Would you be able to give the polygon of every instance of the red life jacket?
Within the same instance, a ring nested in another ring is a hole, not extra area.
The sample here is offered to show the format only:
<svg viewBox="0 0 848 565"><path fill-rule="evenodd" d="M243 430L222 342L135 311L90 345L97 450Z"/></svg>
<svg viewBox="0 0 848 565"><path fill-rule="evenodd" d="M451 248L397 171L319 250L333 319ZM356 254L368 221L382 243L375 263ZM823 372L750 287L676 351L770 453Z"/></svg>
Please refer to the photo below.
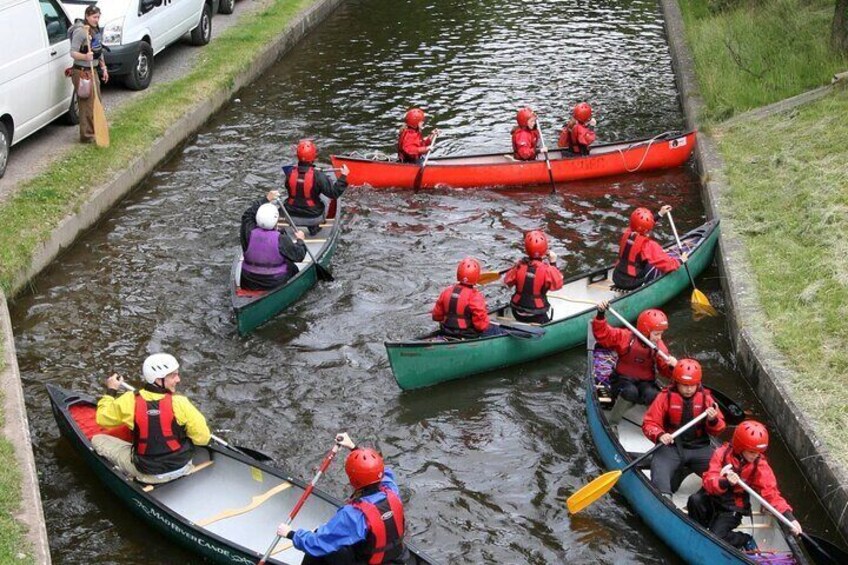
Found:
<svg viewBox="0 0 848 565"><path fill-rule="evenodd" d="M721 466L722 468L729 464L732 465L733 470L745 483L750 485L753 481L754 476L757 472L758 466L762 458L762 455L756 458L753 462L749 463L740 455L734 455L731 444L727 444L719 448L725 450L721 457L722 462ZM727 510L739 512L743 514L750 514L751 508L749 495L740 486L736 485L727 489L727 491L718 497L720 505Z"/></svg>
<svg viewBox="0 0 848 565"><path fill-rule="evenodd" d="M537 147L539 138L538 134L535 130L531 130L519 127L515 127L512 132L513 158L520 160L533 160L538 156Z"/></svg>
<svg viewBox="0 0 848 565"><path fill-rule="evenodd" d="M692 412L691 417L683 421L685 398L675 389L674 385L670 385L664 390L667 397L667 409L664 415L664 422L663 426L666 432L673 433L682 426L698 416L713 404L713 400L709 392L699 385L694 395L688 400L691 404ZM684 447L691 447L709 443L705 420L703 420L674 440Z"/></svg>
<svg viewBox="0 0 848 565"><path fill-rule="evenodd" d="M511 300L512 305L522 313L528 315L546 314L550 309L550 305L547 299L546 294L549 289L544 276L545 264L537 260L530 260L524 259L518 266L516 272L516 290ZM538 273L541 268L542 273Z"/></svg>
<svg viewBox="0 0 848 565"><path fill-rule="evenodd" d="M420 130L405 126L401 128L397 147L399 161L403 163L416 163L420 156L411 154L405 152L404 148L410 141L415 145L419 146L424 145L424 139Z"/></svg>
<svg viewBox="0 0 848 565"><path fill-rule="evenodd" d="M632 289L641 285L649 268L648 262L641 255L642 249L649 238L629 229L625 232L619 254L619 259L614 269L613 276L613 281L616 286L623 289Z"/></svg>
<svg viewBox="0 0 848 565"><path fill-rule="evenodd" d="M473 317L471 309L469 306L470 301L475 292L473 288L460 284L455 284L449 296L447 308L445 307L446 317L442 325L447 334L465 337L477 337L478 333L473 325Z"/></svg>
<svg viewBox="0 0 848 565"><path fill-rule="evenodd" d="M137 392L135 398L133 437L133 462L140 471L147 474L161 474L176 470L186 465L191 459L193 452L193 444L188 440L184 427L177 423L173 410L173 398L171 393L166 393L159 401L147 401Z"/></svg>
<svg viewBox="0 0 848 565"><path fill-rule="evenodd" d="M358 549L357 556L366 561L369 565L392 564L406 564L403 540L405 523L402 503L397 495L386 486L381 485L379 491L385 494L385 499L375 504L359 499L350 504L362 512L366 520L367 530L365 544Z"/></svg>
<svg viewBox="0 0 848 565"><path fill-rule="evenodd" d="M317 195L313 192L314 182L314 167L310 166L305 175L301 177L299 171L299 167L294 167L290 172L287 179L287 188L289 196L286 202L286 207L307 208L316 208Z"/></svg>
<svg viewBox="0 0 848 565"><path fill-rule="evenodd" d="M644 381L654 381L656 377L656 352L647 346L634 336L632 336L626 352L620 355L614 371L619 375L635 380Z"/></svg>

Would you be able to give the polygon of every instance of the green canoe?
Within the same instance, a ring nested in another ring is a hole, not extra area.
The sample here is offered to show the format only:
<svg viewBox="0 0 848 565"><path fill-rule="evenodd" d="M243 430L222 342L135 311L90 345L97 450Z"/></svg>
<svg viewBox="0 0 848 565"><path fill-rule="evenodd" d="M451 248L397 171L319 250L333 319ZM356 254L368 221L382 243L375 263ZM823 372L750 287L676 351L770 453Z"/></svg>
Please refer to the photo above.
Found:
<svg viewBox="0 0 848 565"><path fill-rule="evenodd" d="M297 263L299 272L282 286L270 291L245 291L238 286L242 260L242 253L239 249L232 266L230 281L230 291L232 306L235 313L239 335L245 335L266 322L287 308L313 287L318 279L315 267L308 254L303 262ZM318 233L307 237L305 241L316 260L323 268L328 268L340 236L342 220L342 209L340 199L335 199L327 208L327 216ZM289 226L282 217L279 228L285 228Z"/></svg>
<svg viewBox="0 0 848 565"><path fill-rule="evenodd" d="M622 315L633 321L643 309L660 306L691 285L683 268L659 277L634 291L623 293L612 290L612 267L579 275L567 280L561 290L547 294L554 310L552 322L531 329L544 329L544 335L530 336L519 332L470 340L446 340L434 332L413 340L385 343L392 371L399 386L405 390L415 389L533 360L560 352L586 342L586 325L594 314L594 305L564 300L567 298L595 302L608 299ZM682 236L683 244L689 251L688 263L693 276L698 276L711 262L718 239L719 221L711 221ZM511 312L507 306L493 312L497 320L511 325ZM676 244L666 248L669 253L676 254Z"/></svg>

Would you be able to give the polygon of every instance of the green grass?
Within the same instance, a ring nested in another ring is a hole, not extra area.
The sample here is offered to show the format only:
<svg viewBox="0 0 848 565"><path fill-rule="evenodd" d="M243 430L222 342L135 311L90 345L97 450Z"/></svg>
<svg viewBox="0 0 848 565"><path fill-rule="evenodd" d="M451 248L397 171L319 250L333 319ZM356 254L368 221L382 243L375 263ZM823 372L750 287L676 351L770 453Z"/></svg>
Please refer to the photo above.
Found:
<svg viewBox="0 0 848 565"><path fill-rule="evenodd" d="M699 85L706 107L700 120L710 123L722 121L738 113L775 102L828 83L834 73L848 69L848 59L833 52L829 47L830 26L834 11L834 0L737 0L739 7L716 13L709 12L707 0L678 0L684 16L687 37L694 59Z"/></svg>
<svg viewBox="0 0 848 565"><path fill-rule="evenodd" d="M725 161L730 190L720 212L728 227L743 238L757 282L760 300L768 319L768 328L778 348L786 355L798 377L791 385L793 397L812 420L834 456L848 467L848 358L848 183L848 90L842 89L817 102L786 113L716 131L716 137Z"/></svg>
<svg viewBox="0 0 848 565"><path fill-rule="evenodd" d="M111 147L104 149L80 145L39 176L25 183L14 197L0 207L0 286L9 292L16 277L30 265L35 249L49 237L52 231L69 212L76 212L89 195L92 188L116 172L125 169L132 160L144 153L151 141L161 136L173 122L210 93L229 88L238 74L251 66L255 56L278 35L294 17L316 0L276 0L264 10L241 18L239 24L230 28L203 48L194 69L187 75L175 81L151 87L145 94L107 117L110 122Z"/></svg>

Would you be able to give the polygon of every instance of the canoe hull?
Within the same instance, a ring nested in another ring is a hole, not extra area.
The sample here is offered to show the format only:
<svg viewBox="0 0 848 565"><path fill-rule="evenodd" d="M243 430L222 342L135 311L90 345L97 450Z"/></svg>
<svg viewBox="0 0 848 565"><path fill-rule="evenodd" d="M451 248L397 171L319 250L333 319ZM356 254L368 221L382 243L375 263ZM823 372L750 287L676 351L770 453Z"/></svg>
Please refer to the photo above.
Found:
<svg viewBox="0 0 848 565"><path fill-rule="evenodd" d="M544 325L546 334L538 339L521 339L511 336L495 336L481 339L447 342L430 342L417 340L385 343L392 371L400 388L407 390L430 386L443 382L522 363L558 353L584 343L586 338L585 326L595 314L593 308L587 307L583 313ZM685 269L681 268L642 287L638 290L611 300L613 305L627 320L633 321L644 309L660 306L690 286ZM718 222L711 222L701 227L707 232L704 239L688 260L693 276L697 277L711 262L718 239Z"/></svg>
<svg viewBox="0 0 848 565"><path fill-rule="evenodd" d="M696 133L690 132L675 137L653 140L639 140L595 146L590 156L574 156L559 150L549 152L554 181L559 183L678 167L688 161L696 142ZM418 181L420 190L446 186L458 188L485 188L499 186L544 185L550 183L546 163L542 157L534 161L516 161L505 158L503 154L431 158ZM392 188L413 189L421 168L416 164L406 164L393 161L381 161L333 155L331 159L335 169L347 164L349 169L348 182L353 186L366 185L375 188Z"/></svg>

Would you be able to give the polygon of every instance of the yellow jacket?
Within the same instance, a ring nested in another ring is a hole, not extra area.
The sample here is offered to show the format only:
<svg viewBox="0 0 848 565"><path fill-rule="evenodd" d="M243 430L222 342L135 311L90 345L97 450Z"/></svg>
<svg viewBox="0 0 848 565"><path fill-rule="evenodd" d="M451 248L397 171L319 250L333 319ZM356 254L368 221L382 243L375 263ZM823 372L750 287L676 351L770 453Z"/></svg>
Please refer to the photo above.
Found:
<svg viewBox="0 0 848 565"><path fill-rule="evenodd" d="M98 425L109 428L119 426L123 424L133 430L134 424L135 399L133 392L127 392L116 398L108 395L104 396L97 402L96 421ZM204 417L196 407L183 395L174 394L172 400L175 421L184 428L189 439L196 445L202 446L208 444L211 438L211 434ZM163 398L164 394L151 392L142 388L140 394L147 401L157 401Z"/></svg>

